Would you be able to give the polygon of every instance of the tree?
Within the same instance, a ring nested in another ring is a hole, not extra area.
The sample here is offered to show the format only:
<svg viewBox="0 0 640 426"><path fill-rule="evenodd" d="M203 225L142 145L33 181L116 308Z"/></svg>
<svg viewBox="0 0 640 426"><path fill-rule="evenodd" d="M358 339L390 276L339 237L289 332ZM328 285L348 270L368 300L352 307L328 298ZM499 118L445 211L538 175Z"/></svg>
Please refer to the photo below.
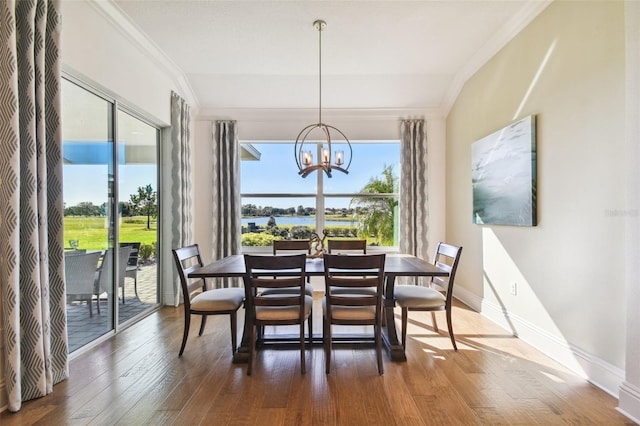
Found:
<svg viewBox="0 0 640 426"><path fill-rule="evenodd" d="M101 216L101 210L99 206L95 206L92 202L80 202L78 205L66 208L63 214L70 216Z"/></svg>
<svg viewBox="0 0 640 426"><path fill-rule="evenodd" d="M146 187L138 187L137 192L139 193L130 195L130 210L133 214L147 216L147 229L150 229L150 220L151 216L155 216L157 213L157 196L151 185L147 185Z"/></svg>
<svg viewBox="0 0 640 426"><path fill-rule="evenodd" d="M392 243L394 235L394 211L397 204L397 200L393 198L374 197L365 197L352 198L350 205L355 207L354 217L360 224L362 233L366 237L373 236L377 244ZM393 173L393 166L385 166L381 177L372 177L360 192L362 193L377 194L394 193L397 186L397 178Z"/></svg>

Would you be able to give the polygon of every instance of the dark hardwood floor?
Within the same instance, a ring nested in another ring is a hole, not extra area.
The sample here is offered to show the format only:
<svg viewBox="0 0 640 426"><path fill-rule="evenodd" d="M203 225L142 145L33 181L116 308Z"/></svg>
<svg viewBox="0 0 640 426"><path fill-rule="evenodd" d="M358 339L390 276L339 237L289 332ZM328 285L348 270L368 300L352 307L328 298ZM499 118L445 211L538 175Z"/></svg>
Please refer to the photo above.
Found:
<svg viewBox="0 0 640 426"><path fill-rule="evenodd" d="M406 363L391 362L385 353L384 376L378 376L374 347L335 347L331 375L325 375L323 348L315 347L308 352L306 376L300 374L298 350L268 348L258 351L252 377L246 377L246 364L232 364L228 320L226 316L210 317L204 335L198 338L199 320L193 322L184 357L178 358L183 322L181 308L167 307L72 361L69 380L57 385L49 396L25 403L19 413L1 413L0 422L3 426L23 424L56 425L60 424L139 425L147 424L212 425L236 424L279 425L309 424L320 425L525 424L629 425L634 424L615 410L617 400L572 373L463 305L457 304L453 314L459 350L454 352L446 332L433 332L429 313L410 313ZM316 297L314 328L321 332L321 307ZM439 325L446 328L445 316L438 314Z"/></svg>

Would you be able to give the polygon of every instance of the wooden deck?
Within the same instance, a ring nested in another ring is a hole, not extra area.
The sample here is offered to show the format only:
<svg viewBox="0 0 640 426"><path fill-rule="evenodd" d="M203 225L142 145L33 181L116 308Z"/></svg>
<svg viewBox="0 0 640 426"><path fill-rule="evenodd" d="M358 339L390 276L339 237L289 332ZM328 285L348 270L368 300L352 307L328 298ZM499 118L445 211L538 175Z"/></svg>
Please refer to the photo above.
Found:
<svg viewBox="0 0 640 426"><path fill-rule="evenodd" d="M246 365L232 363L227 316L210 317L204 335L198 338L199 320L193 322L184 357L178 358L183 322L181 308L167 307L72 361L70 379L54 387L53 394L24 404L20 413L1 413L0 422L3 426L18 424L121 424L126 425L159 424L354 425L435 424L562 424L599 425L634 424L615 410L617 400L564 368L463 305L457 304L453 314L459 350L454 353L447 334L433 332L429 313L410 313L406 363L391 362L385 353L384 376L378 376L374 348L335 347L331 375L325 375L323 348L315 347L308 351L306 376L300 374L298 350L267 348L258 351L252 377L246 377ZM322 330L321 308L317 297L314 315L314 327L317 334ZM446 327L443 313L438 315L439 325Z"/></svg>

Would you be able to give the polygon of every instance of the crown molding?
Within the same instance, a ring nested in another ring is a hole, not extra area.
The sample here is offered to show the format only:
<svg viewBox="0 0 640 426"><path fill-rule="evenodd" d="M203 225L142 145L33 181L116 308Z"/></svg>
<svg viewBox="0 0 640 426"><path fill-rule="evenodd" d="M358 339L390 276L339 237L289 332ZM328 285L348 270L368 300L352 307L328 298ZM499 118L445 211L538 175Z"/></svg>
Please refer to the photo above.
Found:
<svg viewBox="0 0 640 426"><path fill-rule="evenodd" d="M554 0L541 0L527 3L523 9L511 19L481 48L477 52L458 72L455 76L444 98L441 108L447 116L451 109L467 80L471 77L484 65L542 12L545 8L551 4Z"/></svg>
<svg viewBox="0 0 640 426"><path fill-rule="evenodd" d="M310 108L306 109L262 108L218 108L210 109L205 108L199 111L196 121L209 121L213 119L229 119L241 121L252 121L256 122L265 121L273 122L278 121L286 122L297 121L317 121L319 110ZM333 120L365 121L382 120L396 120L400 118L420 118L429 119L444 118L446 114L439 108L356 108L352 109L322 109L323 121L329 122Z"/></svg>
<svg viewBox="0 0 640 426"><path fill-rule="evenodd" d="M192 108L198 110L200 106L197 96L188 81L182 69L165 54L117 5L110 0L103 1L92 1L86 2L90 5L137 48L140 52L161 68L169 77L184 98L188 101Z"/></svg>

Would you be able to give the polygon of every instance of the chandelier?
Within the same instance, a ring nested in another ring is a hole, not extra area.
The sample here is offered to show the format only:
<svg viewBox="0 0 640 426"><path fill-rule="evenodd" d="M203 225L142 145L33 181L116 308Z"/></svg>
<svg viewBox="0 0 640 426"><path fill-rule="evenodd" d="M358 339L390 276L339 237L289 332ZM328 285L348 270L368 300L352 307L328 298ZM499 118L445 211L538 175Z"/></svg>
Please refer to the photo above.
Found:
<svg viewBox="0 0 640 426"><path fill-rule="evenodd" d="M348 139L343 132L333 126L322 123L322 32L327 26L326 22L322 20L316 20L313 24L319 35L319 97L318 122L307 126L302 129L298 135L295 143L294 150L295 159L299 170L298 174L305 178L312 172L316 170L323 170L330 179L332 176L332 171L335 170L348 174L348 170L351 163L352 153L351 145ZM332 139L331 132L335 132L345 139L348 152L347 158L344 150L337 150L332 154ZM316 146L321 140L322 148L320 152L318 162L314 165L313 158L313 153L309 146L312 145ZM320 133L320 140L306 141L312 133L316 134Z"/></svg>

